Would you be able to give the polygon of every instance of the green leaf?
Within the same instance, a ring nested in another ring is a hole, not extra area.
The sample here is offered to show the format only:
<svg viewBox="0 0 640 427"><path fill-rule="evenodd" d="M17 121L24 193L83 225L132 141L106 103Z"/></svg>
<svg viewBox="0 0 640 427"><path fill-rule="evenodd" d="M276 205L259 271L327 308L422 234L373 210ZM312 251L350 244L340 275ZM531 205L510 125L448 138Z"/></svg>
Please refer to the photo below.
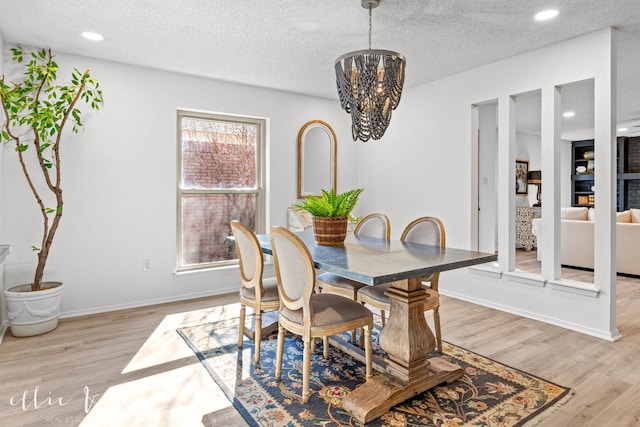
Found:
<svg viewBox="0 0 640 427"><path fill-rule="evenodd" d="M48 214L51 214L55 212L55 210L51 208L45 208L45 212Z"/></svg>
<svg viewBox="0 0 640 427"><path fill-rule="evenodd" d="M31 246L32 251L33 251L37 252L41 250L40 248L35 246Z"/></svg>
<svg viewBox="0 0 640 427"><path fill-rule="evenodd" d="M334 190L321 190L322 194L320 198L311 196L306 198L303 203L297 204L293 204L293 206L306 210L313 216L328 217L349 216L358 200L360 193L365 190L361 188L347 191L341 194L336 194Z"/></svg>

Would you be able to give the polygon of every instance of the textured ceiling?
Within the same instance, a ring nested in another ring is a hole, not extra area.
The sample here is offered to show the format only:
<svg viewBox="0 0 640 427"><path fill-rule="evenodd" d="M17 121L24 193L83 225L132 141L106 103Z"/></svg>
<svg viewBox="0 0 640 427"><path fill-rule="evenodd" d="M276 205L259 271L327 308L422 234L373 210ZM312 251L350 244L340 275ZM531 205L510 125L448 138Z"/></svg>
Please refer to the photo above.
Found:
<svg viewBox="0 0 640 427"><path fill-rule="evenodd" d="M360 0L324 0L315 2L298 0L192 0L186 1L144 0L1 0L0 5L0 31L6 42L41 47L52 47L54 51L71 53L171 71L337 99L333 66L336 58L345 52L367 48L368 12L360 6ZM382 0L380 6L373 10L373 28L372 47L399 51L407 57L406 87L411 87L606 27L613 26L619 30L618 77L618 124L640 124L640 0ZM532 19L534 13L551 5L560 10L559 18L539 24ZM105 35L105 41L98 43L85 40L78 35L83 31L94 31Z"/></svg>

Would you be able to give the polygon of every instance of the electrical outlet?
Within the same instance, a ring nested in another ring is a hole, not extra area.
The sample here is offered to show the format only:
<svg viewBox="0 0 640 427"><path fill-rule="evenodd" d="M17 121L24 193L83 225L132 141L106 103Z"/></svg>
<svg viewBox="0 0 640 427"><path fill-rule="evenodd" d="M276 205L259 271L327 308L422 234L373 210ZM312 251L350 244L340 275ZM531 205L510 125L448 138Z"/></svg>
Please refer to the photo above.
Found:
<svg viewBox="0 0 640 427"><path fill-rule="evenodd" d="M150 271L151 266L151 262L150 259L144 259L143 262L143 271L146 272Z"/></svg>

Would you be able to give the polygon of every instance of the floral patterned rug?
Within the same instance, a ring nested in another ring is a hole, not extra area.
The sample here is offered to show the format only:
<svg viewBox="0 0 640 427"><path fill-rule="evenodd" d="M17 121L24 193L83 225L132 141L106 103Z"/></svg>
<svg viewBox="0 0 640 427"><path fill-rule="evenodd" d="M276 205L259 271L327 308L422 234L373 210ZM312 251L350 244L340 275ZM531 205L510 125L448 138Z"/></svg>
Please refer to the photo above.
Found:
<svg viewBox="0 0 640 427"><path fill-rule="evenodd" d="M254 342L245 338L242 351L237 347L238 319L231 319L177 330L250 426L357 426L362 425L341 408L341 399L364 380L364 365L334 348L330 348L330 358L326 361L322 356L322 344L318 344L316 351L312 356L310 384L312 394L307 404L301 404L302 368L302 341L289 333L286 338L281 382L275 380L275 355L277 338L275 333L262 341L261 366L257 367L252 363ZM443 343L443 358L464 368L465 374L460 380L437 386L394 407L382 417L367 424L371 426L434 426L513 427L534 424L540 419L543 412L563 403L571 396L571 390L536 377L448 343ZM374 352L382 352L377 345L377 329L374 333Z"/></svg>

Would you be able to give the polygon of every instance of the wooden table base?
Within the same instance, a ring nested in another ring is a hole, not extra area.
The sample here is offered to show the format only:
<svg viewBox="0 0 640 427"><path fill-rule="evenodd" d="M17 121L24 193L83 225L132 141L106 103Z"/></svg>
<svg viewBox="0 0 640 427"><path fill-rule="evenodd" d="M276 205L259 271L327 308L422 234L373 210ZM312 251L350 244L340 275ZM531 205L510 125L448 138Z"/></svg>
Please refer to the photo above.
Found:
<svg viewBox="0 0 640 427"><path fill-rule="evenodd" d="M413 380L410 384L404 385L396 382L388 376L383 374L373 377L368 381L349 393L342 401L342 407L349 412L356 419L363 423L367 423L385 414L392 407L441 383L455 381L463 376L463 369L456 365L452 364L441 358L432 358L426 373L421 379Z"/></svg>
<svg viewBox="0 0 640 427"><path fill-rule="evenodd" d="M380 346L389 355L383 374L374 377L348 394L342 401L342 406L361 422L366 423L388 412L391 407L405 400L444 382L449 382L459 379L463 374L463 369L440 358L427 358L435 349L435 339L424 317L425 292L419 277L406 280L394 282L387 294L390 299L390 309L389 318L385 327L380 333L379 340Z"/></svg>

